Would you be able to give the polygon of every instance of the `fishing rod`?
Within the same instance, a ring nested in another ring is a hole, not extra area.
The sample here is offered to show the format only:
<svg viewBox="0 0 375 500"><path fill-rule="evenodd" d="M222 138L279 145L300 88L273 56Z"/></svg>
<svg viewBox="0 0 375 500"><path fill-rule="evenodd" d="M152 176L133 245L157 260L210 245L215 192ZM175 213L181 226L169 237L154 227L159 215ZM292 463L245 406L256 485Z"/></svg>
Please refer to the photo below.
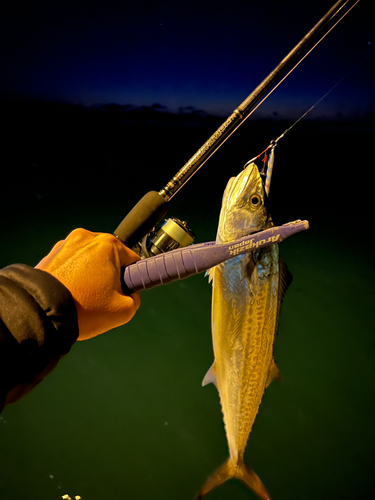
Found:
<svg viewBox="0 0 375 500"><path fill-rule="evenodd" d="M194 234L186 223L180 221L176 218L169 219L157 233L152 233L155 226L163 219L167 212L169 202L173 197L199 169L252 113L273 91L315 47L343 18L360 0L338 0L328 11L275 68L237 108L233 112L227 119L166 185L160 192L151 191L144 196L132 209L115 230L114 234L122 243L132 248L143 257L147 257L179 247L191 244L194 240ZM316 44L311 48L312 42L321 34ZM336 17L340 12L340 18ZM306 53L310 46L310 50Z"/></svg>

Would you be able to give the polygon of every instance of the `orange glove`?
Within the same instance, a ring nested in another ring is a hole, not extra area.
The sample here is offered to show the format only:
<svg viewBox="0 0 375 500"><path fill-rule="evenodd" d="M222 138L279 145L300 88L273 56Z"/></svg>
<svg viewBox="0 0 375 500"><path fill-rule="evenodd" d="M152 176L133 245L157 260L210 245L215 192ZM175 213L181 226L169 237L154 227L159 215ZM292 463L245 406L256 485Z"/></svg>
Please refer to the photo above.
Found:
<svg viewBox="0 0 375 500"><path fill-rule="evenodd" d="M111 329L124 324L131 320L140 304L140 297L138 293L127 296L122 292L120 277L121 268L131 264L139 260L138 255L125 246L112 235L103 233L93 233L83 229L76 229L64 240L57 243L51 251L36 267L51 274L67 287L71 293L77 308L79 332L79 340L85 340L101 334Z"/></svg>

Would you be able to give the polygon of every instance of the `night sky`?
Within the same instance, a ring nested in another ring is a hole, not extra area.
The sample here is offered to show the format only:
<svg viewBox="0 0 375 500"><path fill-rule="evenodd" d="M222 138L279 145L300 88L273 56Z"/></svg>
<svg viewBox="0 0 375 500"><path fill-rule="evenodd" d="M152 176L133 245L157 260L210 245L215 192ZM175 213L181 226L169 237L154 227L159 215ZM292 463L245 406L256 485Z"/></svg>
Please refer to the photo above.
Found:
<svg viewBox="0 0 375 500"><path fill-rule="evenodd" d="M159 103L174 112L181 106L188 106L225 116L231 113L327 11L333 4L334 0L280 1L209 0L149 1L82 1L40 0L35 2L3 2L0 11L1 62L0 89L2 95L12 94L86 105L109 103L143 105ZM258 111L258 115L298 116L319 99L373 49L375 30L370 0L361 0L345 18ZM315 109L311 116L363 116L374 110L375 94L374 57L370 56Z"/></svg>

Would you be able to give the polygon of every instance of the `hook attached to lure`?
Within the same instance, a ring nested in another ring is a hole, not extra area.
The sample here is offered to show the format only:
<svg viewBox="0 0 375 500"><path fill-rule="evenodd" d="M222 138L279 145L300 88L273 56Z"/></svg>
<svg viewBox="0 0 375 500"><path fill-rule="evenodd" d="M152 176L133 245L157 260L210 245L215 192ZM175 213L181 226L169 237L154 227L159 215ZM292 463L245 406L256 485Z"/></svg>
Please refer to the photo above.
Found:
<svg viewBox="0 0 375 500"><path fill-rule="evenodd" d="M272 175L274 162L274 151L277 144L277 142L272 140L268 148L266 149L265 154L263 166L263 170L262 170L261 174L263 177L264 186L267 197L269 197L270 186L271 182ZM267 156L267 152L270 148L270 152L268 158ZM266 164L267 162L267 169L265 169Z"/></svg>
<svg viewBox="0 0 375 500"><path fill-rule="evenodd" d="M272 175L274 162L274 151L277 144L277 141L280 137L279 138L270 142L269 146L258 155L250 160L244 165L244 169L251 163L252 163L263 155L264 155L262 160L263 166L260 172L264 187L267 197L269 197L270 186L271 182ZM269 155L267 154L270 149Z"/></svg>

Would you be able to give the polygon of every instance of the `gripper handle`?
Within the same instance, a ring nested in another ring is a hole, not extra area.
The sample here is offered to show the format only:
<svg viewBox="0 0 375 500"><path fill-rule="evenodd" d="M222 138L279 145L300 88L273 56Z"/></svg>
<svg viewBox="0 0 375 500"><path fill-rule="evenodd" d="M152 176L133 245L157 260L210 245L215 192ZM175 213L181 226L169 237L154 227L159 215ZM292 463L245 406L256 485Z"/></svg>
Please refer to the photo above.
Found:
<svg viewBox="0 0 375 500"><path fill-rule="evenodd" d="M126 267L124 274L124 282L127 289L125 293L131 293L152 288L156 286L167 284L177 280L185 279L193 275L201 273L233 257L280 242L295 233L308 229L309 225L307 221L298 220L293 222L252 234L230 243L222 244L216 244L212 242L194 245L141 260L136 263Z"/></svg>

